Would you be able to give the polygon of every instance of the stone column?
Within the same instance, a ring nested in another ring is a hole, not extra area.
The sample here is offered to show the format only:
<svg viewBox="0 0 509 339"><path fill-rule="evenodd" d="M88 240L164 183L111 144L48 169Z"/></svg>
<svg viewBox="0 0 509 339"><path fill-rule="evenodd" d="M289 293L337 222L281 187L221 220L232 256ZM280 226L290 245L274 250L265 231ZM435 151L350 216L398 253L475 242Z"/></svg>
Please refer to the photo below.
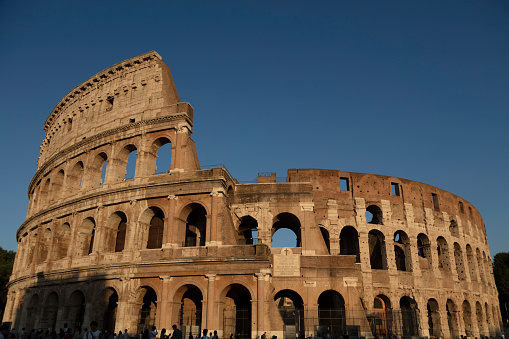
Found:
<svg viewBox="0 0 509 339"><path fill-rule="evenodd" d="M177 247L179 246L177 238L178 233L176 229L177 225L176 218L178 217L176 214L176 208L178 200L178 197L172 194L168 196L169 205L168 210L168 214L166 226L164 232L163 244L163 248L168 247Z"/></svg>
<svg viewBox="0 0 509 339"><path fill-rule="evenodd" d="M168 296L170 287L169 285L171 280L171 276L167 275L163 276L158 277L162 280L162 286L161 299L158 304L159 305L158 312L160 314L159 321L157 325L158 329L164 328L171 329L171 320L168 314L171 314L171 310L168 304Z"/></svg>
<svg viewBox="0 0 509 339"><path fill-rule="evenodd" d="M208 245L215 246L222 244L219 240L218 231L218 219L220 212L220 208L219 204L224 197L225 193L221 187L220 189L215 189L210 193L211 199L211 210L210 227L207 234L211 235L206 238L210 239Z"/></svg>
<svg viewBox="0 0 509 339"><path fill-rule="evenodd" d="M211 329L218 328L218 324L217 318L219 317L214 317L215 313L216 315L215 308L216 303L215 296L215 281L217 278L216 274L208 274L204 276L208 279L207 292L207 297L206 302L207 300L206 311L206 317L205 328Z"/></svg>
<svg viewBox="0 0 509 339"><path fill-rule="evenodd" d="M264 295L265 297L265 281L266 273L254 273L257 278L257 320L256 318L257 324L257 331L256 335L261 336L265 329L265 324L264 320L266 313L267 315L265 301Z"/></svg>

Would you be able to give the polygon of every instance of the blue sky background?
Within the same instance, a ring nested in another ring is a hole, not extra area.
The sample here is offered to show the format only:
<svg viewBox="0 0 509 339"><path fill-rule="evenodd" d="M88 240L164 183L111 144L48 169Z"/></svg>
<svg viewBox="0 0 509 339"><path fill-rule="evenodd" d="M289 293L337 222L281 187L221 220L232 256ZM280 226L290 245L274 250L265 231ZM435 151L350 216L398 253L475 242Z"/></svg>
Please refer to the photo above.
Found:
<svg viewBox="0 0 509 339"><path fill-rule="evenodd" d="M202 165L223 163L239 181L255 179L258 172L273 171L283 178L288 168L322 168L390 175L424 182L452 192L473 203L483 214L492 254L508 250L509 178L509 1L497 1L154 1L0 1L0 76L1 124L0 141L3 146L0 181L0 246L13 251L16 247L15 232L24 220L28 203L27 187L36 170L39 146L44 137L43 123L53 108L70 90L96 73L118 62L152 50L156 50L170 67L181 100L190 102L195 110L194 138Z"/></svg>

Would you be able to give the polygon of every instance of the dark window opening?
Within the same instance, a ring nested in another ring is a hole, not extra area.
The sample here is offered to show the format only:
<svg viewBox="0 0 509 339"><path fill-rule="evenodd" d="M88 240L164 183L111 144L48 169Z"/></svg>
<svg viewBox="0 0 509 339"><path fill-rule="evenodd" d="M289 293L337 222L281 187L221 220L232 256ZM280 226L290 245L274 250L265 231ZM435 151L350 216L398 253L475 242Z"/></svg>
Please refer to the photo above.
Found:
<svg viewBox="0 0 509 339"><path fill-rule="evenodd" d="M383 215L381 210L378 206L374 205L371 205L366 208L366 212L365 214L366 218L366 222L372 224L378 224L382 225L383 224L382 219L383 221L382 215Z"/></svg>
<svg viewBox="0 0 509 339"><path fill-rule="evenodd" d="M464 213L464 209L463 202L459 201L459 207L460 213Z"/></svg>
<svg viewBox="0 0 509 339"><path fill-rule="evenodd" d="M349 179L347 178L341 177L340 180L340 190L343 191L349 191Z"/></svg>
<svg viewBox="0 0 509 339"><path fill-rule="evenodd" d="M107 105L106 110L109 111L113 108L114 98L112 97L108 97L107 101Z"/></svg>
<svg viewBox="0 0 509 339"><path fill-rule="evenodd" d="M392 193L393 196L400 196L400 188L398 183L391 183Z"/></svg>
<svg viewBox="0 0 509 339"><path fill-rule="evenodd" d="M134 123L136 121L134 120L136 119L133 118L129 119L130 124L131 123Z"/></svg>
<svg viewBox="0 0 509 339"><path fill-rule="evenodd" d="M438 197L437 194L432 193L432 199L433 209L434 211L438 211L440 210L439 207Z"/></svg>

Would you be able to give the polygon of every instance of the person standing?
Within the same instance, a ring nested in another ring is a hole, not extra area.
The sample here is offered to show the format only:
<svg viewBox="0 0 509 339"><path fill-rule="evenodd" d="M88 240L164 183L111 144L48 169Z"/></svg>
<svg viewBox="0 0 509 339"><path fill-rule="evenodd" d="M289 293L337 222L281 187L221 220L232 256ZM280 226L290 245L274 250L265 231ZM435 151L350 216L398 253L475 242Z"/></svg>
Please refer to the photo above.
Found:
<svg viewBox="0 0 509 339"><path fill-rule="evenodd" d="M4 324L0 326L0 339L8 339L9 327L7 324Z"/></svg>
<svg viewBox="0 0 509 339"><path fill-rule="evenodd" d="M86 339L102 339L102 333L101 331L97 329L98 325L99 324L95 321L92 321L90 324L91 329L85 333L86 337Z"/></svg>
<svg viewBox="0 0 509 339"><path fill-rule="evenodd" d="M172 339L182 339L182 335L183 337L181 330L178 329L175 323L174 325L172 325L173 330Z"/></svg>
<svg viewBox="0 0 509 339"><path fill-rule="evenodd" d="M156 339L158 332L156 329L156 326L152 326L152 329L149 334L149 339Z"/></svg>

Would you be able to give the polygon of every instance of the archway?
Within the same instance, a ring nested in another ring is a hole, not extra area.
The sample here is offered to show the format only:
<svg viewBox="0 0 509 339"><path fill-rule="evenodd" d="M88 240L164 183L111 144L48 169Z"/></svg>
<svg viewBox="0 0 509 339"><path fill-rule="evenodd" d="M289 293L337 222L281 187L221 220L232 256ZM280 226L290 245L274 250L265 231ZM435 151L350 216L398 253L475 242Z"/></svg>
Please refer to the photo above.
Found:
<svg viewBox="0 0 509 339"><path fill-rule="evenodd" d="M174 304L180 304L178 312L179 318L178 320L179 328L183 333L183 338L187 338L190 334L192 335L201 334L202 310L202 306L203 296L201 290L197 287L190 284L186 284L178 289L174 297Z"/></svg>
<svg viewBox="0 0 509 339"><path fill-rule="evenodd" d="M341 229L340 235L340 255L356 255L356 262L360 262L359 242L359 238L357 230L351 226L346 226Z"/></svg>
<svg viewBox="0 0 509 339"><path fill-rule="evenodd" d="M137 328L137 333L142 333L146 329L151 329L155 324L157 308L157 294L151 287L145 286L140 289L138 293L138 298L141 305L138 315Z"/></svg>
<svg viewBox="0 0 509 339"><path fill-rule="evenodd" d="M281 213L276 216L273 221L272 232L272 238L271 247L302 247L301 238L301 225L299 219L294 215L290 213L286 213ZM294 233L295 237L295 244L288 244L284 243L282 244L277 240L279 234L285 230L288 230Z"/></svg>
<svg viewBox="0 0 509 339"><path fill-rule="evenodd" d="M103 324L102 328L110 333L115 333L115 327L117 314L118 304L118 300L119 300L117 292L112 288L106 288L104 298L105 310L103 320Z"/></svg>
<svg viewBox="0 0 509 339"><path fill-rule="evenodd" d="M429 238L423 233L420 233L417 237L417 245L418 257L421 270L427 269L431 269L432 265L432 260L430 244Z"/></svg>
<svg viewBox="0 0 509 339"><path fill-rule="evenodd" d="M382 225L383 223L383 214L379 206L373 205L371 205L366 208L365 218L366 216L366 222L372 224L377 224Z"/></svg>
<svg viewBox="0 0 509 339"><path fill-rule="evenodd" d="M250 216L244 216L240 219L241 221L239 227L238 235L239 243L242 244L250 245L258 243L258 224L257 220Z"/></svg>
<svg viewBox="0 0 509 339"><path fill-rule="evenodd" d="M373 320L371 325L373 334L379 337L392 337L393 333L392 328L392 312L391 305L390 301L387 296L383 295L379 295L374 298L374 315Z"/></svg>
<svg viewBox="0 0 509 339"><path fill-rule="evenodd" d="M457 312L456 307L454 303L451 299L448 299L446 303L446 308L448 324L451 339L452 338L457 338L461 335L459 335L458 325Z"/></svg>
<svg viewBox="0 0 509 339"><path fill-rule="evenodd" d="M41 316L40 327L45 328L51 329L55 329L57 319L59 302L59 298L56 292L52 292L46 299L46 301L43 306L43 310Z"/></svg>
<svg viewBox="0 0 509 339"><path fill-rule="evenodd" d="M429 332L429 336L432 338L439 338L443 337L441 327L439 308L438 302L432 298L428 300L427 307L428 324Z"/></svg>
<svg viewBox="0 0 509 339"><path fill-rule="evenodd" d="M26 309L26 318L25 327L29 329L31 329L36 328L37 322L37 318L39 307L39 296L36 294L30 298L30 303L29 301L28 306Z"/></svg>
<svg viewBox="0 0 509 339"><path fill-rule="evenodd" d="M305 335L304 308L303 301L300 295L296 292L292 290L284 289L275 294L274 299L277 305L278 310L284 325L283 329L284 337L286 339L290 339L299 338L303 335Z"/></svg>
<svg viewBox="0 0 509 339"><path fill-rule="evenodd" d="M336 291L332 290L328 290L321 293L318 299L318 324L317 337L326 337L338 338L342 336L346 333L345 305L343 297Z"/></svg>
<svg viewBox="0 0 509 339"><path fill-rule="evenodd" d="M445 270L450 270L450 264L448 246L446 240L442 237L441 236L437 238L437 245L438 263L438 267Z"/></svg>
<svg viewBox="0 0 509 339"><path fill-rule="evenodd" d="M368 235L370 262L371 269L387 269L387 260L385 244L385 238L382 232L375 230L371 230Z"/></svg>
<svg viewBox="0 0 509 339"><path fill-rule="evenodd" d="M68 300L68 310L66 315L67 319L67 323L74 329L81 329L83 324L85 311L85 297L82 291L76 289L70 296Z"/></svg>
<svg viewBox="0 0 509 339"><path fill-rule="evenodd" d="M186 224L184 246L186 247L205 246L206 242L207 224L207 213L205 208L201 205L197 203L192 203L184 208L184 209L181 213L182 217L180 218L186 220Z"/></svg>
<svg viewBox="0 0 509 339"><path fill-rule="evenodd" d="M412 336L419 336L419 324L418 320L419 318L417 312L417 303L410 297L405 296L400 299L401 322L402 328L402 334L407 337Z"/></svg>
<svg viewBox="0 0 509 339"><path fill-rule="evenodd" d="M400 230L394 233L394 247L396 267L398 271L412 271L411 263L411 259L410 242L408 237L406 233Z"/></svg>
<svg viewBox="0 0 509 339"><path fill-rule="evenodd" d="M463 303L462 307L463 315L463 320L465 329L465 333L467 337L472 337L473 335L472 321L471 308L469 303L466 299Z"/></svg>
<svg viewBox="0 0 509 339"><path fill-rule="evenodd" d="M227 291L225 297L223 312L223 332L225 337L231 333L238 333L241 339L247 339L251 338L251 295L248 289L242 285L238 284L232 284L227 287Z"/></svg>

